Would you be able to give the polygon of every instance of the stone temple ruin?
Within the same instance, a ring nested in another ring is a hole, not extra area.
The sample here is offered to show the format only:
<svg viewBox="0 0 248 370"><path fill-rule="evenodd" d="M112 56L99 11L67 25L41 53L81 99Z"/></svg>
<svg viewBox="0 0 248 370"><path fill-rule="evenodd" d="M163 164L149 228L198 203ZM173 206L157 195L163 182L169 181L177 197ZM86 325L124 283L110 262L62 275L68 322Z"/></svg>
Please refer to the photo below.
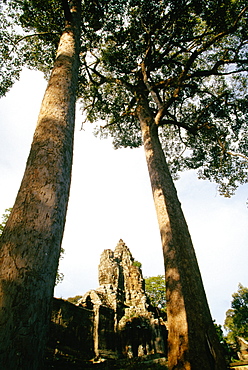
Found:
<svg viewBox="0 0 248 370"><path fill-rule="evenodd" d="M49 350L58 353L76 354L83 359L101 358L112 359L137 357L147 355L166 355L166 344L167 332L165 323L161 317L159 309L151 305L145 291L145 284L140 267L135 262L129 249L121 239L113 252L109 249L103 251L100 259L99 270L99 285L97 289L88 291L85 295L74 304L61 299L54 299L50 333Z"/></svg>

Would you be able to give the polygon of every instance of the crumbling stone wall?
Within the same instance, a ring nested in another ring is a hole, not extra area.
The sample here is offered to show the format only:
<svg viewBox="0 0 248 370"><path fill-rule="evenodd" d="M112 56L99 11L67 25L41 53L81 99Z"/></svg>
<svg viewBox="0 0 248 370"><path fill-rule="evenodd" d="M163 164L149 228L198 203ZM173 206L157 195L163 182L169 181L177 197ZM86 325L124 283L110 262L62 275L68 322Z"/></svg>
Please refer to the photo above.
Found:
<svg viewBox="0 0 248 370"><path fill-rule="evenodd" d="M94 357L94 340L93 336L94 320L94 315L93 311L82 307L78 307L71 303L62 299L58 299L54 298L53 301L49 337L48 346L48 350L55 355L61 353L61 354L65 353L71 355L76 355L85 359L90 359Z"/></svg>

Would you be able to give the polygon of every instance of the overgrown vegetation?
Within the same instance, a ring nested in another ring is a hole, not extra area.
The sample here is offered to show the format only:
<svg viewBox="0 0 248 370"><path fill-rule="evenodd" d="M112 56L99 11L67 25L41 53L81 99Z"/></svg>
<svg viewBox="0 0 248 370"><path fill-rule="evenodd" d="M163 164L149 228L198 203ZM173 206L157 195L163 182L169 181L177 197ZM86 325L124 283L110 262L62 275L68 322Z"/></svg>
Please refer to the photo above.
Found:
<svg viewBox="0 0 248 370"><path fill-rule="evenodd" d="M141 269L142 267L142 263L136 260L133 261L133 266L135 266Z"/></svg>

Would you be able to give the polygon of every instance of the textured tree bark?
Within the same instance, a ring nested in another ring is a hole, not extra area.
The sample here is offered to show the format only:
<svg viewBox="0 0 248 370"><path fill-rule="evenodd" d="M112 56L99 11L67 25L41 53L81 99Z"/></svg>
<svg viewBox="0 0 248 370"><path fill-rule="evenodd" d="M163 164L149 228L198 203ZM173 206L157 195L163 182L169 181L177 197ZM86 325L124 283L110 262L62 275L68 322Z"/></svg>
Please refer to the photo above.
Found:
<svg viewBox="0 0 248 370"><path fill-rule="evenodd" d="M144 147L160 231L164 258L166 286L168 326L168 368L186 370L223 370L227 368L223 354L215 330L209 309L194 249L173 181L170 174L158 135L158 128L144 99L138 106L137 113L141 126Z"/></svg>
<svg viewBox="0 0 248 370"><path fill-rule="evenodd" d="M58 264L68 201L71 175L77 82L79 61L80 25L80 1L71 1L71 22L66 21L66 26L60 40L54 65L43 100L33 140L24 175L13 209L0 240L0 368L8 370L25 369L41 369L46 341L47 329L50 317L51 302Z"/></svg>

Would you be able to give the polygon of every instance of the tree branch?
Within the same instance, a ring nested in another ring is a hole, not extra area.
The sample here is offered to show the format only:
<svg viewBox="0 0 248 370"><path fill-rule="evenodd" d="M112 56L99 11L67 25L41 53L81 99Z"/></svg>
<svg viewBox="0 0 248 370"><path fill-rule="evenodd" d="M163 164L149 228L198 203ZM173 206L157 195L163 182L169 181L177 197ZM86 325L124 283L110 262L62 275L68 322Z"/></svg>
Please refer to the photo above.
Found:
<svg viewBox="0 0 248 370"><path fill-rule="evenodd" d="M189 75L188 75L186 79L189 79L197 77L206 77L214 75L217 76L226 76L235 73L236 73L248 70L246 69L239 69L235 71L223 72L218 72L218 68L222 65L238 63L248 64L248 59L235 59L233 60L220 60L216 62L212 69L208 70L196 71L196 72Z"/></svg>
<svg viewBox="0 0 248 370"><path fill-rule="evenodd" d="M141 69L143 77L143 80L149 92L151 93L152 97L158 108L159 109L163 108L162 107L162 102L160 97L158 93L156 93L156 92L151 85L148 80L147 72L146 71L146 67L144 61L141 64Z"/></svg>
<svg viewBox="0 0 248 370"><path fill-rule="evenodd" d="M246 160L244 161L247 161L248 163L248 157L240 153L235 153L228 151L226 151L226 153L232 156L237 156L242 158Z"/></svg>
<svg viewBox="0 0 248 370"><path fill-rule="evenodd" d="M244 12L248 9L248 7L245 7L240 13L235 21L232 26L228 29L216 35L212 38L204 43L198 50L195 50L189 58L186 64L184 69L178 79L178 86L175 90L174 93L174 97L177 97L180 91L182 82L185 78L189 70L194 62L198 57L201 54L218 41L222 39L231 32L235 30L237 27L238 22L242 16Z"/></svg>
<svg viewBox="0 0 248 370"><path fill-rule="evenodd" d="M103 75L98 71L97 71L96 67L93 68L89 67L85 62L85 66L90 79L92 83L98 85L98 86L104 83L115 83L124 85L128 90L133 92L135 88L134 89L133 85L124 80L123 78L107 77ZM89 70L90 70L94 73L100 78L100 82L97 82L93 80Z"/></svg>
<svg viewBox="0 0 248 370"><path fill-rule="evenodd" d="M12 49L7 55L8 58L10 55L19 43L24 40L28 38L29 38L37 36L49 34L53 34L60 35L60 33L58 32L42 32L38 33L35 33L30 35L26 35L18 39L13 45Z"/></svg>
<svg viewBox="0 0 248 370"><path fill-rule="evenodd" d="M221 141L219 137L217 135L217 139L218 143L220 146L222 150L222 152L232 156L242 157L241 158L245 159L246 162L248 162L248 157L245 155L241 153L234 153L230 151L227 151L225 147L225 144Z"/></svg>
<svg viewBox="0 0 248 370"><path fill-rule="evenodd" d="M167 125L173 125L179 128L179 129L182 128L194 135L196 134L196 130L195 129L190 127L182 122L179 122L175 119L162 119L159 124L160 127Z"/></svg>

